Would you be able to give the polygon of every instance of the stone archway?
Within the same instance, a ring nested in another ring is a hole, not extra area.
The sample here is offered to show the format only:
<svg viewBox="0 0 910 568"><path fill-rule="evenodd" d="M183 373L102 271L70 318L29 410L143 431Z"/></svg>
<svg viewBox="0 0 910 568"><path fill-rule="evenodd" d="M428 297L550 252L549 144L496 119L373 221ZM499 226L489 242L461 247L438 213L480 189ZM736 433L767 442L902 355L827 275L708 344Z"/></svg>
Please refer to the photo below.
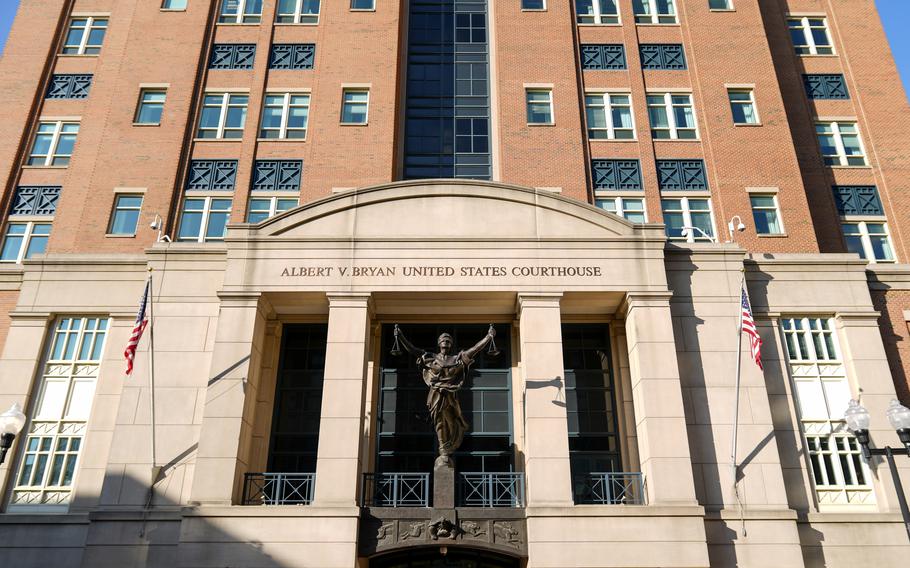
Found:
<svg viewBox="0 0 910 568"><path fill-rule="evenodd" d="M448 549L441 547L418 547L412 549L373 558L369 563L369 568L518 568L522 565L520 559L490 552L464 548ZM445 555L441 550L446 550Z"/></svg>

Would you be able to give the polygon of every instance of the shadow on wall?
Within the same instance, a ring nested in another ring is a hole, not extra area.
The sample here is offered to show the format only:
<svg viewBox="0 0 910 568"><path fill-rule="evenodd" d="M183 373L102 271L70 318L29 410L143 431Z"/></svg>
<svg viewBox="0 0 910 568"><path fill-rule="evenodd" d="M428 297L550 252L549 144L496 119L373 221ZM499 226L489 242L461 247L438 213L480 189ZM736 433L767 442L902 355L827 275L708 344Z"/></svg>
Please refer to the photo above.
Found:
<svg viewBox="0 0 910 568"><path fill-rule="evenodd" d="M910 342L907 337L908 329L903 317L903 306L899 304L894 309L894 314L901 314L900 318L892 318L891 305L889 301L889 294L893 299L895 292L887 293L892 288L880 281L874 273L866 272L871 276L870 287L870 294L873 301L874 308L882 314L878 319L879 327L882 337L897 396L904 405L910 405L910 381L901 361L910 356ZM901 325L900 329L905 335L901 335L895 328L895 320ZM906 293L896 292L902 295L901 299L906 300ZM902 348L904 357L900 357Z"/></svg>

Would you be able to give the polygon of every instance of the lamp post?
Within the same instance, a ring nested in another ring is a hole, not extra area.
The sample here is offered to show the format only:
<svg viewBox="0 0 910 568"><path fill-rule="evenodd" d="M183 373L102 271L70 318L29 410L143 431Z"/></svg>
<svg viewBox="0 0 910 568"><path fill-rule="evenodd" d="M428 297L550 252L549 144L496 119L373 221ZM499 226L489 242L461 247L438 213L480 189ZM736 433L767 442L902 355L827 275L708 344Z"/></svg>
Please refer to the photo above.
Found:
<svg viewBox="0 0 910 568"><path fill-rule="evenodd" d="M895 429L904 448L892 448L888 446L881 448L870 448L869 426L871 419L868 411L855 400L850 400L844 418L850 432L854 435L861 446L864 455L868 460L872 456L885 456L887 460L897 495L902 516L909 539L910 537L910 511L899 474L894 461L894 455L904 455L910 457L910 410L902 405L894 398L886 413L891 426Z"/></svg>
<svg viewBox="0 0 910 568"><path fill-rule="evenodd" d="M14 440L24 426L26 418L19 403L14 403L8 410L0 415L0 464L4 463L6 455Z"/></svg>
<svg viewBox="0 0 910 568"><path fill-rule="evenodd" d="M683 226L680 232L680 236L687 237L691 236L693 240L700 234L704 238L708 240L713 244L717 244L717 239L707 233L699 227L691 226Z"/></svg>

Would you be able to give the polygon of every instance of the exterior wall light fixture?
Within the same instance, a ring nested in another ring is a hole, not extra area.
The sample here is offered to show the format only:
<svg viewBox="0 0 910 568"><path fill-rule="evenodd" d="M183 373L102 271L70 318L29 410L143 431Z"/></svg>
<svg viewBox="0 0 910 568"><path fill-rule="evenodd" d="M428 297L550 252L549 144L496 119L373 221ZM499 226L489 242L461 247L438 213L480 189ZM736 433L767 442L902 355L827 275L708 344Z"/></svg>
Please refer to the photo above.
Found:
<svg viewBox="0 0 910 568"><path fill-rule="evenodd" d="M14 403L8 410L0 415L0 464L4 463L7 452L12 445L15 438L21 431L25 424L26 418L19 403Z"/></svg>

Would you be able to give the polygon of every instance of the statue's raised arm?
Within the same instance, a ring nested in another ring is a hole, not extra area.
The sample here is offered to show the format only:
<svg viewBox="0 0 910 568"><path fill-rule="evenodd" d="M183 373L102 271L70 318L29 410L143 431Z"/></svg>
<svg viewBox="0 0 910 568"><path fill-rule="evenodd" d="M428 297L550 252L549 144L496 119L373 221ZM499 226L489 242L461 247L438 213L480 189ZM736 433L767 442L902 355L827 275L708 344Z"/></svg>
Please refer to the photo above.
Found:
<svg viewBox="0 0 910 568"><path fill-rule="evenodd" d="M469 360L473 361L478 353L492 341L496 334L494 326L491 323L487 335L471 348L463 352L463 355Z"/></svg>
<svg viewBox="0 0 910 568"><path fill-rule="evenodd" d="M413 356L421 356L428 351L419 348L412 344L405 336L396 323L394 326L394 335L400 342L407 352Z"/></svg>

